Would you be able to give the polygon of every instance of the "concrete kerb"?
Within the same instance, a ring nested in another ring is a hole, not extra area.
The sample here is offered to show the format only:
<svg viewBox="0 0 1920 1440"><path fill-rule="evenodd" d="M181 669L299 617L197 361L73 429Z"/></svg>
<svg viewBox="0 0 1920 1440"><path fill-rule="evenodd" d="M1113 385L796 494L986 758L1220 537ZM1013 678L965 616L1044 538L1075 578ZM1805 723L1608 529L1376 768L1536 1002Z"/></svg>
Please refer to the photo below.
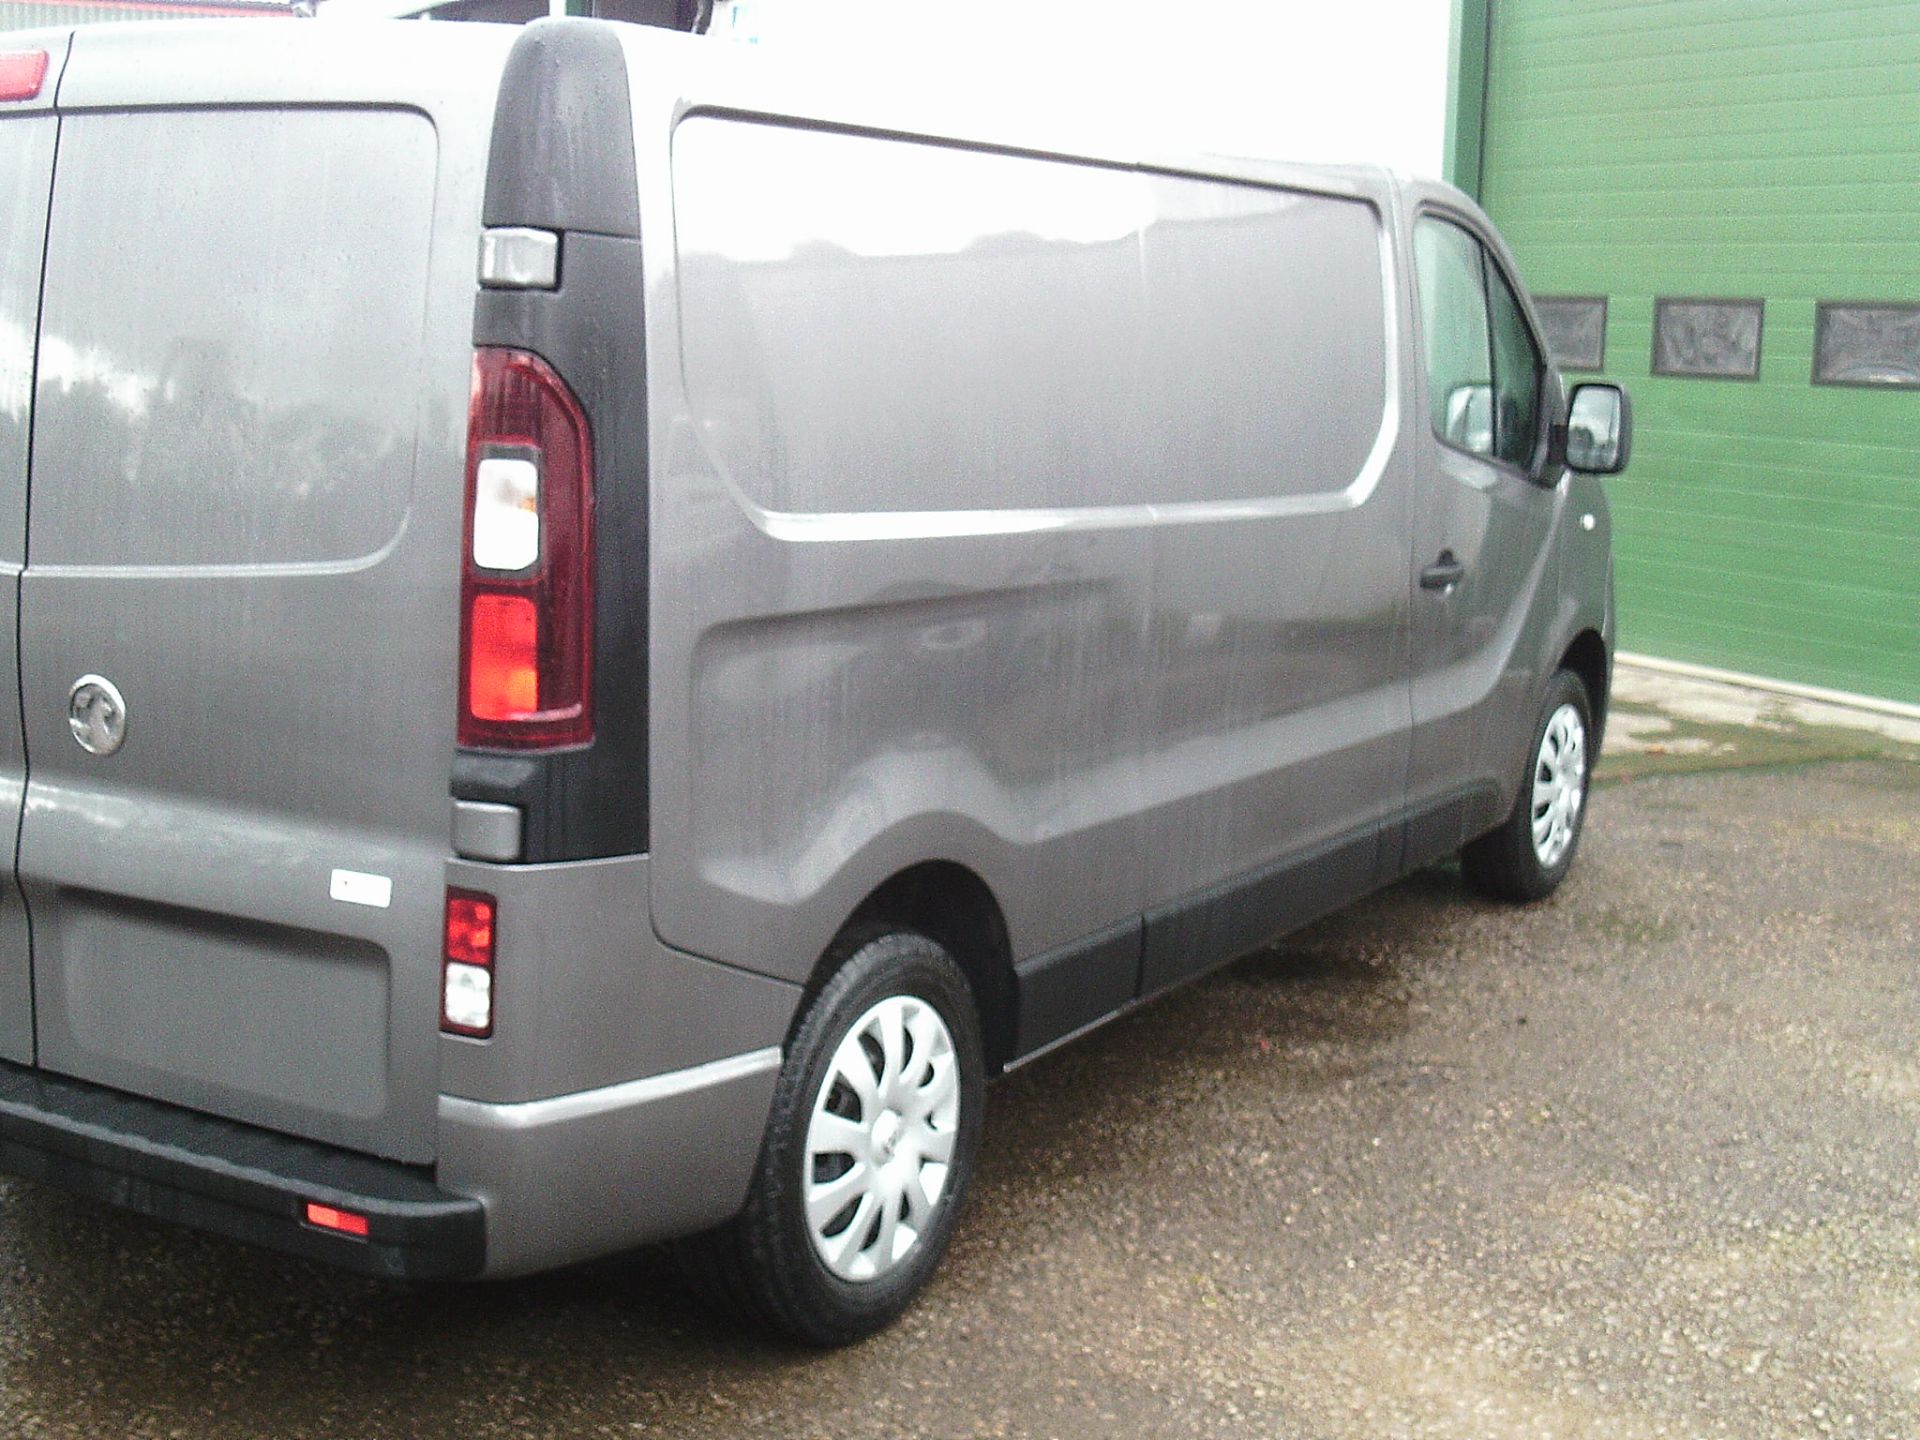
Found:
<svg viewBox="0 0 1920 1440"><path fill-rule="evenodd" d="M1607 741L1596 771L1597 784L1713 770L1735 770L1883 757L1920 763L1920 710L1895 703L1786 685L1634 655L1618 655L1613 672L1613 709L1607 720Z"/></svg>
<svg viewBox="0 0 1920 1440"><path fill-rule="evenodd" d="M1864 731L1907 744L1920 744L1920 706L1817 689L1622 652L1616 659L1614 697L1688 719L1717 724L1772 725L1792 724Z"/></svg>
<svg viewBox="0 0 1920 1440"><path fill-rule="evenodd" d="M1613 696L1616 708L1609 722L1606 749L1608 755L1641 753L1651 746L1678 752L1708 743L1681 733L1694 727L1739 727L1764 733L1800 730L1853 733L1920 747L1920 707L1804 687L1625 653L1616 656Z"/></svg>

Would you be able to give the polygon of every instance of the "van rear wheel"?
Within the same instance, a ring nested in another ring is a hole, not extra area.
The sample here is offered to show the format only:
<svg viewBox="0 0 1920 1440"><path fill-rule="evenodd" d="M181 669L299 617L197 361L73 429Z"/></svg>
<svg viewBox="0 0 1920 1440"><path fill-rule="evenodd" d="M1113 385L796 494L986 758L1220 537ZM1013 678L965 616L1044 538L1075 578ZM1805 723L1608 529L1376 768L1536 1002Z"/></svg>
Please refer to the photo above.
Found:
<svg viewBox="0 0 1920 1440"><path fill-rule="evenodd" d="M808 1003L787 1050L747 1205L733 1222L682 1245L683 1266L703 1289L756 1322L802 1341L823 1346L849 1343L881 1328L899 1315L926 1284L946 1248L976 1162L984 1102L985 1067L974 1000L960 967L940 945L917 933L891 930L849 943L844 963Z"/></svg>
<svg viewBox="0 0 1920 1440"><path fill-rule="evenodd" d="M1467 845L1462 852L1462 875L1473 888L1496 898L1522 902L1539 900L1556 890L1571 868L1583 825L1591 766L1591 705L1585 685L1572 671L1562 669L1553 676L1531 738L1529 767L1521 781L1512 810L1499 827Z"/></svg>

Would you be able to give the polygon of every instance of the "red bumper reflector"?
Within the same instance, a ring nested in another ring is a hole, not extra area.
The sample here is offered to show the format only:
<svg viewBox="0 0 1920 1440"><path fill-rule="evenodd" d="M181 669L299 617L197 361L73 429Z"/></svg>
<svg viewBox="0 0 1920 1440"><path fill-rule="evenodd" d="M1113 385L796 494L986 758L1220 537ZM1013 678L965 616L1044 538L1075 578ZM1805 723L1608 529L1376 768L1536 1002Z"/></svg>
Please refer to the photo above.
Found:
<svg viewBox="0 0 1920 1440"><path fill-rule="evenodd" d="M315 1202L308 1202L305 1207L305 1221L310 1225L355 1238L366 1238L369 1233L369 1221L366 1216L321 1205Z"/></svg>
<svg viewBox="0 0 1920 1440"><path fill-rule="evenodd" d="M446 902L445 958L453 962L489 968L493 965L495 903L492 897L483 894L449 889Z"/></svg>
<svg viewBox="0 0 1920 1440"><path fill-rule="evenodd" d="M43 51L0 53L0 102L26 101L38 98L49 66L49 55Z"/></svg>

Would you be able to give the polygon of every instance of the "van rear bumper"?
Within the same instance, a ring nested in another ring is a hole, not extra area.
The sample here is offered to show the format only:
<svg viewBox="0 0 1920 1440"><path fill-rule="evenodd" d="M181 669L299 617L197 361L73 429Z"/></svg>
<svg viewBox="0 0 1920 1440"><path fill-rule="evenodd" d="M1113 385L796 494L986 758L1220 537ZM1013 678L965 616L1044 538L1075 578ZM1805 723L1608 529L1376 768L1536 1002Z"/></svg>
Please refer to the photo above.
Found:
<svg viewBox="0 0 1920 1440"><path fill-rule="evenodd" d="M375 1276L415 1279L451 1279L479 1275L485 1266L486 1220L480 1200L441 1191L423 1170L134 1097L104 1087L0 1062L0 1171L43 1182L147 1215ZM364 1240L317 1228L304 1221L309 1202L367 1217L368 1233Z"/></svg>
<svg viewBox="0 0 1920 1440"><path fill-rule="evenodd" d="M644 1079L540 1100L506 1104L440 1096L440 1177L443 1183L477 1195L487 1208L487 1278L521 1275L692 1233L725 1221L743 1206L760 1149L782 1060L781 1047L774 1045Z"/></svg>

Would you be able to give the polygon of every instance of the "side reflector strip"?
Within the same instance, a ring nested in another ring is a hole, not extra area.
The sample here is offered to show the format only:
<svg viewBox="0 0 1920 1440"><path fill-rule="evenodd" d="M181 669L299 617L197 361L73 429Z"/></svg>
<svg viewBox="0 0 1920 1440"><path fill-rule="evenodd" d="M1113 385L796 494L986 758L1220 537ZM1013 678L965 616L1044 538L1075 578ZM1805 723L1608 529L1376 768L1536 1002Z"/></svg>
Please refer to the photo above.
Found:
<svg viewBox="0 0 1920 1440"><path fill-rule="evenodd" d="M13 102L31 100L39 96L49 65L49 55L43 51L0 53L0 102Z"/></svg>
<svg viewBox="0 0 1920 1440"><path fill-rule="evenodd" d="M353 1238L366 1238L369 1233L369 1221L366 1216L322 1205L315 1202L308 1202L305 1207L305 1222L315 1227L331 1231Z"/></svg>

